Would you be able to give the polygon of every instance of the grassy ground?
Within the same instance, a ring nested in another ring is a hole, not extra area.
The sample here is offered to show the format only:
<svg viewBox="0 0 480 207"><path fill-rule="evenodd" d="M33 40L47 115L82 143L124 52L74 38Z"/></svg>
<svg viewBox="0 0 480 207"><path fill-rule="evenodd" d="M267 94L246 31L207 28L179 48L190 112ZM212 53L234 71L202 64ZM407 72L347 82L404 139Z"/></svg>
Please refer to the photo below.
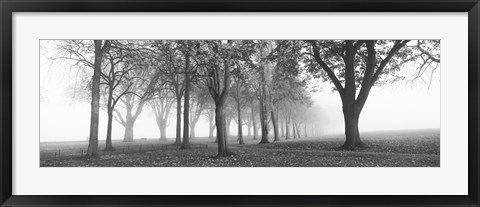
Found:
<svg viewBox="0 0 480 207"><path fill-rule="evenodd" d="M362 133L363 140L371 147L355 151L340 151L336 149L344 141L341 135L316 138L306 138L286 140L267 144L257 144L259 140L246 139L246 145L237 145L234 139L229 141L229 147L237 156L215 159L210 158L216 155L216 145L212 140L199 138L191 141L195 148L206 144L209 148L198 148L182 150L169 146L173 141L162 142L155 140L137 141L133 143L114 142L116 152L103 152L100 158L87 159L81 156L81 150L87 147L87 142L53 143L41 143L41 159L40 166L45 167L71 167L75 166L92 167L214 167L285 167L293 166L300 167L440 167L440 143L439 130L419 130L415 131L396 131L369 133ZM60 156L55 158L53 153L57 153L60 149ZM101 144L99 149L104 149Z"/></svg>

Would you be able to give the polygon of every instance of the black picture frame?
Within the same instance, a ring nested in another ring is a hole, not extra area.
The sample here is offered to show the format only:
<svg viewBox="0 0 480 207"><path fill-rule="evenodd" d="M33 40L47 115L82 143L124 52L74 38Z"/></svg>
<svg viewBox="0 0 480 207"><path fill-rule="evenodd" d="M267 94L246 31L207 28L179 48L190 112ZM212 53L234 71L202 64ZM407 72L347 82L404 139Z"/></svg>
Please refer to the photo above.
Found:
<svg viewBox="0 0 480 207"><path fill-rule="evenodd" d="M2 120L0 131L0 203L4 206L67 206L71 205L78 206L208 206L362 206L382 205L403 206L480 206L479 179L479 133L480 129L478 120L479 114L479 59L479 20L480 6L478 0L340 0L333 1L329 0L233 0L227 1L211 0L85 0L0 0L1 20L0 46L1 80L0 100L1 104L0 113ZM14 118L12 114L13 105L12 96L12 12L468 12L468 91L469 95L468 104L469 117L468 124L468 182L468 195L462 196L457 195L413 196L404 195L380 196L371 195L367 196L254 196L186 196L92 196L88 195L66 196L58 195L46 196L12 195L12 122Z"/></svg>

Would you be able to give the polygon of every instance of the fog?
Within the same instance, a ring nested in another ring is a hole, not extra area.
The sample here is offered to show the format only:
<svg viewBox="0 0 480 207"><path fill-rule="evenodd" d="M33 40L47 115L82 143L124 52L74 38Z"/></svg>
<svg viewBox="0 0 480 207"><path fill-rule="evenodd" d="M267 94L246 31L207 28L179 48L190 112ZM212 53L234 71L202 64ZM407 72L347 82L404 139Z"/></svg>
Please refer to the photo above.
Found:
<svg viewBox="0 0 480 207"><path fill-rule="evenodd" d="M382 86L375 86L371 91L361 115L359 124L360 132L386 130L440 128L440 79L438 74L434 77L432 82L429 86L420 80L413 83L409 82L409 72L415 70L412 68L403 68L405 80ZM40 142L61 141L86 141L89 133L90 119L90 101L79 98L79 93L73 93L71 89L82 90L78 78L78 68L70 68L67 64L49 59L51 52L41 53L40 60ZM330 134L343 133L344 125L341 100L337 92L331 91L333 84L316 80L321 90L311 94L314 103L309 110L313 110L318 124L316 125L325 137ZM147 104L135 124L134 133L135 138L159 138L159 130L156 124L154 113ZM208 137L208 120L203 116L196 126L196 137ZM106 135L107 115L104 109L100 113L99 139L104 140ZM124 127L114 121L112 139L117 140L123 139ZM175 137L175 116L172 112L169 126L167 128L167 138L171 139ZM237 135L237 125L235 119L230 126L232 136ZM49 51L49 45L43 45L43 51ZM248 130L244 126L244 136Z"/></svg>

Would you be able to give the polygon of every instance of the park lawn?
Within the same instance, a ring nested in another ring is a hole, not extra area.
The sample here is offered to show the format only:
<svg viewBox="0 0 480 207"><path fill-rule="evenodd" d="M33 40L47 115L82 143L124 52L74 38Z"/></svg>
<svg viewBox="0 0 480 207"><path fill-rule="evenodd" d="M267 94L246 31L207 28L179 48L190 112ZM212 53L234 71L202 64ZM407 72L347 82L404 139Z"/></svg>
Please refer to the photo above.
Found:
<svg viewBox="0 0 480 207"><path fill-rule="evenodd" d="M141 152L122 153L119 149L116 153L107 153L98 158L92 158L88 159L80 156L72 156L58 160L46 159L40 162L41 167L72 167L76 166L89 167L440 167L440 144L439 133L404 134L406 133L394 134L389 133L389 136L378 134L365 134L363 140L371 147L354 151L340 151L335 148L342 144L343 140L335 137L329 138L304 138L277 142L265 144L257 144L259 140L246 139L246 145L238 145L231 140L229 146L236 155L231 157L212 159L216 154L216 145L210 139L196 139L191 143L208 143L208 148L198 149L200 148L182 150L173 148L166 148Z"/></svg>

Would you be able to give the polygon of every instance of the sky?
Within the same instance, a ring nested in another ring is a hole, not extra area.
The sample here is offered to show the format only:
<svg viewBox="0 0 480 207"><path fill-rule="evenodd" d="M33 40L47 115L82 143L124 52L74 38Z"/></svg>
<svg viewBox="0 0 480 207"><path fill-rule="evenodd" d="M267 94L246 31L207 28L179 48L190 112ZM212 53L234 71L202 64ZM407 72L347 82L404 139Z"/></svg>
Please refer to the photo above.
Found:
<svg viewBox="0 0 480 207"><path fill-rule="evenodd" d="M52 43L43 42L40 51L40 142L61 141L86 141L89 134L90 114L90 102L73 96L72 89L78 87L78 68L72 68L64 61L51 61L55 53ZM372 131L406 129L440 128L440 73L436 74L429 88L420 82L408 83L410 73L415 69L410 65L406 65L400 72L406 76L405 80L382 86L373 87L362 112L359 125L360 131ZM311 94L314 101L313 108L322 126L318 126L324 134L343 133L344 126L341 100L337 92L332 92L332 83L317 81L322 90ZM153 112L147 105L135 123L134 134L135 138L159 138L159 130L156 124ZM208 120L203 116L195 128L197 137L208 136ZM100 110L99 140L104 140L106 135L107 115L105 111ZM114 121L112 139L123 140L124 127ZM172 115L171 125L167 129L167 138L175 138L175 121ZM236 136L236 122L231 123L231 134ZM246 127L243 132L246 134Z"/></svg>

